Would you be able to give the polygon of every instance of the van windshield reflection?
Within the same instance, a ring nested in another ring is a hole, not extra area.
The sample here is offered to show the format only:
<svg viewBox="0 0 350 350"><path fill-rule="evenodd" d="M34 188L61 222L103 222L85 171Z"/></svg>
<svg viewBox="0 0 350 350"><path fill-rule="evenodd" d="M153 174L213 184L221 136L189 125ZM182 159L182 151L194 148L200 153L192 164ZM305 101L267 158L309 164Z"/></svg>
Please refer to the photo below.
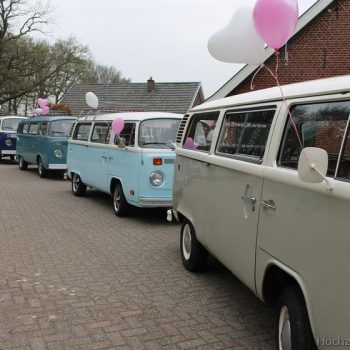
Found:
<svg viewBox="0 0 350 350"><path fill-rule="evenodd" d="M176 119L153 119L143 121L140 126L139 139L139 146L145 148L168 148L175 149L175 141L180 122L180 120Z"/></svg>
<svg viewBox="0 0 350 350"><path fill-rule="evenodd" d="M68 137L70 131L74 120L58 120L56 121L52 121L50 126L49 135L52 136L59 136Z"/></svg>

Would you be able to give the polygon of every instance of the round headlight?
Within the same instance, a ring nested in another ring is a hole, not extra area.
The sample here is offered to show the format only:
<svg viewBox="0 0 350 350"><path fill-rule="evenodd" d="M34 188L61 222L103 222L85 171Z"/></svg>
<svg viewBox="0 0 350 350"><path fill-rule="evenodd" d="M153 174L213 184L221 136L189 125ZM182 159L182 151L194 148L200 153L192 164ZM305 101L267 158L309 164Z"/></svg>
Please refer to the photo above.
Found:
<svg viewBox="0 0 350 350"><path fill-rule="evenodd" d="M163 182L164 179L162 174L159 172L152 172L150 176L150 181L151 185L155 186L156 187L160 186Z"/></svg>
<svg viewBox="0 0 350 350"><path fill-rule="evenodd" d="M8 138L5 142L6 145L8 146L12 146L12 141L9 139Z"/></svg>
<svg viewBox="0 0 350 350"><path fill-rule="evenodd" d="M61 150L55 150L54 153L55 157L60 158L64 155L63 154Z"/></svg>

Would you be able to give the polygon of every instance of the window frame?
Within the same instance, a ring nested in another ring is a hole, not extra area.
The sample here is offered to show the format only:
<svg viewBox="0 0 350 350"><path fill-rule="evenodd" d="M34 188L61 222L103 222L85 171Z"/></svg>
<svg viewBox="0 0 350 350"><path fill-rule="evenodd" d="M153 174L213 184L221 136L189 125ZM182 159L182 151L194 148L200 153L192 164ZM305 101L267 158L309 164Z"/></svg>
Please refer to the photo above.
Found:
<svg viewBox="0 0 350 350"><path fill-rule="evenodd" d="M74 131L72 138L72 140L80 142L89 142L91 133L91 128L93 123L91 122L83 122L79 123L80 122L76 123ZM82 125L88 125L90 126L88 136L87 134L87 139L77 139L77 136L79 129Z"/></svg>
<svg viewBox="0 0 350 350"><path fill-rule="evenodd" d="M276 156L275 163L278 168L286 169L292 171L298 172L298 168L294 168L286 166L280 165L281 152L284 148L287 136L285 135L288 131L288 126L290 118L290 114L293 108L304 105L323 104L330 104L340 102L350 102L350 98L338 98L334 99L330 98L331 99L319 100L315 99L310 101L306 100L297 102L289 103L288 108L284 122L282 135L280 140L278 144L278 151ZM350 179L343 178L338 177L339 164L343 155L343 150L345 146L346 142L345 141L347 128L344 132L338 155L336 167L334 175L330 175L326 174L326 177L336 180L346 182L350 182ZM348 120L348 124L350 123L349 121L350 117L350 113L349 112Z"/></svg>
<svg viewBox="0 0 350 350"><path fill-rule="evenodd" d="M36 122L30 122L29 125L27 134L33 136L39 135L38 134L39 126L40 122L38 121ZM32 126L32 125L36 125L36 131L35 133L31 133L30 130Z"/></svg>
<svg viewBox="0 0 350 350"><path fill-rule="evenodd" d="M185 132L182 140L181 147L182 149L192 151L199 152L204 154L208 154L210 153L214 143L214 137L213 137L208 150L199 149L195 148L190 148L184 147L185 144L189 134L192 128L194 119L198 118L200 119L196 121L196 127L201 120L201 119L205 119L205 116L215 115L217 116L214 129L210 131L214 132L218 126L221 112L221 110L216 110L212 111L200 112L194 113L190 116L188 125L186 128L186 132ZM181 121L179 127L179 129L181 125ZM200 117L202 116L203 118Z"/></svg>
<svg viewBox="0 0 350 350"><path fill-rule="evenodd" d="M136 141L138 146L138 141L136 137L137 126L140 126L141 124L140 122L134 121L126 121L125 120L124 129L126 124L133 124L133 127L130 135L129 144L125 144L126 147L131 147L135 148L136 146ZM118 144L118 139L120 140L121 137L119 136L123 134L123 129L120 133L120 135L114 135L113 141L113 145L117 146ZM133 134L134 136L134 140L133 145L130 145L131 137Z"/></svg>
<svg viewBox="0 0 350 350"><path fill-rule="evenodd" d="M110 137L112 129L111 128L111 122L105 121L98 121L93 124L93 128L92 129L90 139L89 137L90 142L94 144L107 145L110 143ZM108 131L105 137L105 141L107 142L102 142L93 140L93 136L95 131L96 126L104 126L108 128ZM109 136L108 138L107 140L107 136Z"/></svg>
<svg viewBox="0 0 350 350"><path fill-rule="evenodd" d="M251 107L251 109L243 108L226 110L224 114L220 125L220 129L219 133L215 147L214 154L220 157L237 160L260 165L262 164L266 155L266 151L268 147L268 141L274 126L274 121L279 110L278 105L268 105L262 106ZM266 140L265 148L263 157L261 159L257 159L257 157L241 153L235 154L230 154L217 151L221 142L224 132L225 121L228 114L238 114L247 113L260 112L262 111L274 111L272 118L271 123Z"/></svg>

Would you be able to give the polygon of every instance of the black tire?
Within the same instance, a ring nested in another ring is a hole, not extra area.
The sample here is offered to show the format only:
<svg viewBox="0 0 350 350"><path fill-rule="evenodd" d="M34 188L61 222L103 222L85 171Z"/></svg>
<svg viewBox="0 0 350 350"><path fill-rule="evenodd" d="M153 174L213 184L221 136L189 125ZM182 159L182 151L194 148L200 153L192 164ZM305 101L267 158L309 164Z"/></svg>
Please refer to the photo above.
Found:
<svg viewBox="0 0 350 350"><path fill-rule="evenodd" d="M276 346L277 350L317 350L317 348L312 332L309 320L307 309L303 295L300 289L297 285L287 286L280 296L276 309Z"/></svg>
<svg viewBox="0 0 350 350"><path fill-rule="evenodd" d="M72 191L73 195L80 197L85 195L87 187L82 181L80 177L77 173L75 173L72 178Z"/></svg>
<svg viewBox="0 0 350 350"><path fill-rule="evenodd" d="M183 264L188 271L195 272L202 271L205 269L208 258L208 252L196 238L195 230L190 221L184 220L181 227L180 242L180 246L181 256Z"/></svg>
<svg viewBox="0 0 350 350"><path fill-rule="evenodd" d="M28 163L24 160L22 156L18 156L18 161L19 169L22 170L26 170L28 167Z"/></svg>
<svg viewBox="0 0 350 350"><path fill-rule="evenodd" d="M38 160L38 173L41 179L42 178L46 178L48 175L48 170L44 167L41 157L39 157Z"/></svg>
<svg viewBox="0 0 350 350"><path fill-rule="evenodd" d="M114 186L113 193L113 207L115 215L119 217L123 217L128 215L129 213L130 208L129 204L128 204L123 192L122 186L119 183Z"/></svg>

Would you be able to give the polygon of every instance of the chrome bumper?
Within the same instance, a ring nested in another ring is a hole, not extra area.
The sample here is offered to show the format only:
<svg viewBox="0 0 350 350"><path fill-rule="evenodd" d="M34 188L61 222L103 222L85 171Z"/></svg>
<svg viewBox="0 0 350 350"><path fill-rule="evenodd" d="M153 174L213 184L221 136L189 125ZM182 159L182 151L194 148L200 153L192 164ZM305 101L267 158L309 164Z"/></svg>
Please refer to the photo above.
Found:
<svg viewBox="0 0 350 350"><path fill-rule="evenodd" d="M67 168L67 164L49 164L48 167L48 169L53 170L66 170Z"/></svg>
<svg viewBox="0 0 350 350"><path fill-rule="evenodd" d="M172 207L172 199L168 198L163 198L165 199L159 198L153 198L141 197L139 203L140 207L149 207L147 208L156 207Z"/></svg>

